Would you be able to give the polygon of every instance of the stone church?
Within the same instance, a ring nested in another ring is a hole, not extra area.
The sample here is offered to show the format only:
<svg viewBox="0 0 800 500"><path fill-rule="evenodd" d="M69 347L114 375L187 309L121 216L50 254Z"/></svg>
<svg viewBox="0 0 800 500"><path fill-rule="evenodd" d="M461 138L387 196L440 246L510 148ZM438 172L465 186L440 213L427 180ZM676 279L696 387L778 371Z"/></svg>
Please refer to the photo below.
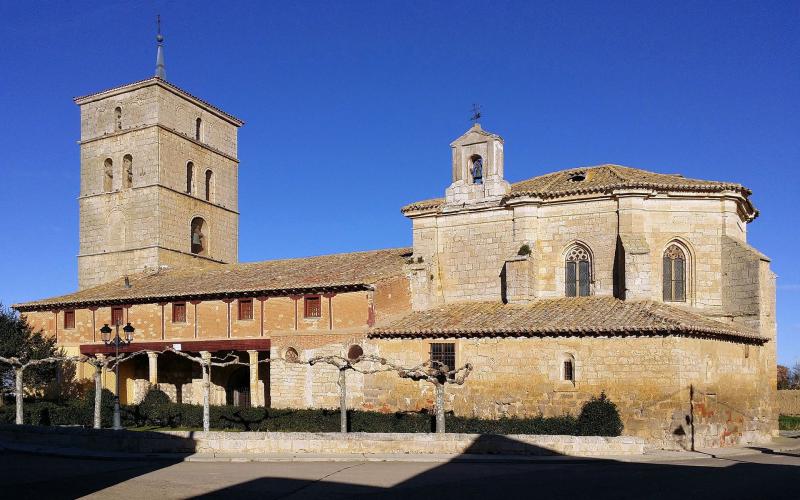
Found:
<svg viewBox="0 0 800 500"><path fill-rule="evenodd" d="M441 198L410 203L401 210L413 223L413 247L247 263L238 263L238 181L237 132L244 122L166 80L160 39L157 76L74 99L81 110L78 287L75 293L14 305L34 327L48 332L68 353L100 356L113 352L100 339L101 326L130 323L135 329L134 342L123 350L149 352L121 366L121 402L133 403L155 385L179 402L201 402L201 375L196 364L163 350L167 347L194 353L236 353L250 365L212 369L212 403L292 408L339 407L335 368L325 365L257 362L266 359L306 360L322 353L353 357L373 353L408 367L432 358L454 367L471 363L475 369L463 386L447 386L447 405L455 414L490 418L577 413L582 403L603 391L620 407L627 434L641 436L662 447L717 446L768 439L777 429L774 401L776 373L775 280L767 258L747 243L747 225L758 216L747 188L735 183L700 180L609 164L565 169L510 184L505 178L504 139L475 125L452 143L452 181ZM350 407L383 411L419 410L433 406L432 386L386 374L349 376L348 396ZM78 366L78 377L91 377L91 368ZM105 373L105 384L114 387L113 373ZM516 165L514 175L525 175L525 167Z"/></svg>

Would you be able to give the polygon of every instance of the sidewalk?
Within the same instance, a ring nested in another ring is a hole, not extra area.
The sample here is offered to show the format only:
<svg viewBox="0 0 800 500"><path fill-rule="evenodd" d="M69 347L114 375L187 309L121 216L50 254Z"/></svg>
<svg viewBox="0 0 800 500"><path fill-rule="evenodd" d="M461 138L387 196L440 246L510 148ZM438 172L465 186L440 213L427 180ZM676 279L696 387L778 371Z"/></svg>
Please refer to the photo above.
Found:
<svg viewBox="0 0 800 500"><path fill-rule="evenodd" d="M758 445L747 445L725 448L699 449L694 452L682 451L652 450L640 455L589 457L579 457L563 455L545 456L462 454L461 455L441 454L318 454L307 453L293 454L289 453L271 454L202 453L184 454L159 453L141 454L89 451L75 448L49 447L28 444L0 442L0 451L4 451L72 458L134 461L151 460L174 462L222 462L233 463L256 462L415 462L438 463L582 463L594 461L611 461L635 463L663 462L715 458L724 459L756 453L781 453L793 451L800 452L800 436L793 437L782 435L771 443Z"/></svg>

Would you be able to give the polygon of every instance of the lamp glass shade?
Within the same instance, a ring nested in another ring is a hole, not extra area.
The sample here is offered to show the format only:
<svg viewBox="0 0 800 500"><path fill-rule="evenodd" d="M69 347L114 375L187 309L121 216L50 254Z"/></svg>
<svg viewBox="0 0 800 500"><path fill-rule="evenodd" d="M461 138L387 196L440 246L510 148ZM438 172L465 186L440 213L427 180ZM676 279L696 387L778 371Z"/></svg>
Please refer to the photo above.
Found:
<svg viewBox="0 0 800 500"><path fill-rule="evenodd" d="M129 323L127 323L123 328L123 329L125 336L125 340L130 343L132 341L135 328Z"/></svg>
<svg viewBox="0 0 800 500"><path fill-rule="evenodd" d="M110 335L112 331L112 329L107 325L109 324L104 324L104 326L100 329L101 337L104 342L108 342L110 339Z"/></svg>

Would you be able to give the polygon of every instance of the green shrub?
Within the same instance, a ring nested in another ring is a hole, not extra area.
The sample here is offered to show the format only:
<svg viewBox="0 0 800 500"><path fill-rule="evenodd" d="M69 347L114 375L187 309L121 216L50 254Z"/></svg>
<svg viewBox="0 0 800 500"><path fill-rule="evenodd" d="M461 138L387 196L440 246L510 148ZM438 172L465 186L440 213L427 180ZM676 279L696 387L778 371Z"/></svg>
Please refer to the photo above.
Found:
<svg viewBox="0 0 800 500"><path fill-rule="evenodd" d="M460 417L450 414L446 416L447 431L453 433L496 434L591 435L617 436L622 432L622 424L615 404L602 393L598 398L594 398L585 404L578 419L572 416L487 419ZM340 414L338 409L291 409L247 408L227 406L210 406L210 424L212 429L241 431L338 432L340 428ZM146 395L141 404L121 406L122 426L129 427L183 428L202 429L202 405L172 403L163 391L153 390ZM348 430L352 432L391 433L408 433L431 432L435 431L434 416L426 411L386 413L350 410L348 414ZM94 397L93 392L82 399L59 404L40 401L26 402L24 408L24 423L34 425L78 425L91 427L93 423ZM111 426L113 414L113 393L104 389L102 396L102 425L107 428ZM16 407L12 404L0 408L0 423L14 424Z"/></svg>
<svg viewBox="0 0 800 500"><path fill-rule="evenodd" d="M581 412L577 420L577 434L587 436L593 435L598 436L619 436L623 429L623 425L616 404L609 399L603 391L599 397L593 397L583 405Z"/></svg>
<svg viewBox="0 0 800 500"><path fill-rule="evenodd" d="M779 415L779 430L800 430L800 416Z"/></svg>
<svg viewBox="0 0 800 500"><path fill-rule="evenodd" d="M532 252L530 247L528 244L524 244L519 248L518 252L518 256L526 256L531 255Z"/></svg>

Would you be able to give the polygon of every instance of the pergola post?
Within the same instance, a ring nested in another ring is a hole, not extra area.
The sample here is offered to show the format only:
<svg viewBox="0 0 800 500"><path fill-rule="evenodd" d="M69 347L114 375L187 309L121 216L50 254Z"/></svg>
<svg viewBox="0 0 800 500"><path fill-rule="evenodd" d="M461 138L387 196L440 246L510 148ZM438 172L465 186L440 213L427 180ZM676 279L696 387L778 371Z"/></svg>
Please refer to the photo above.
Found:
<svg viewBox="0 0 800 500"><path fill-rule="evenodd" d="M157 388L158 384L158 352L147 351L148 363L149 383L152 388Z"/></svg>
<svg viewBox="0 0 800 500"><path fill-rule="evenodd" d="M250 407L259 407L264 405L263 399L259 391L258 376L258 351L254 350L248 350L247 352L249 360L249 365L250 375L249 379L250 391Z"/></svg>

